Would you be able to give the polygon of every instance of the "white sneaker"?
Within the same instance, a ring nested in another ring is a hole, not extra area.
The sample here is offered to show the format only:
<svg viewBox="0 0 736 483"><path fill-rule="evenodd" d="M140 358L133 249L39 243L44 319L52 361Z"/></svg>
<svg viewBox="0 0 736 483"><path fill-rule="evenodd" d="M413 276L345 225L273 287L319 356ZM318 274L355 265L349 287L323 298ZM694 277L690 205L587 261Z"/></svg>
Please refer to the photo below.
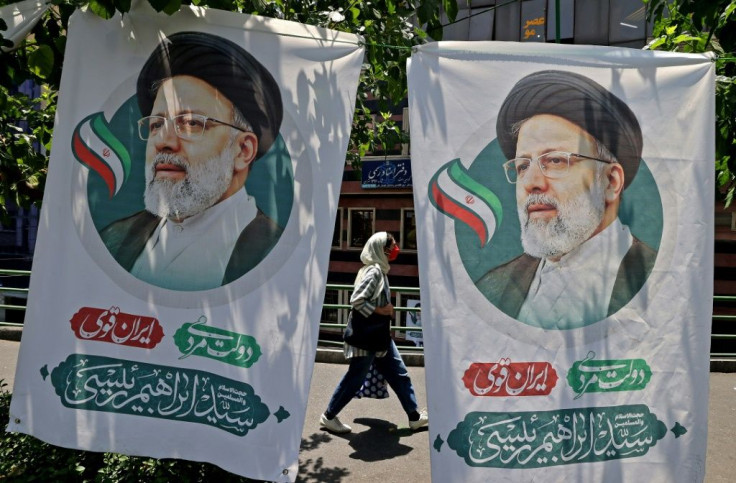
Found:
<svg viewBox="0 0 736 483"><path fill-rule="evenodd" d="M349 425L342 423L337 416L332 419L328 419L323 413L320 418L320 427L325 429L333 433L340 434L350 433L352 429Z"/></svg>
<svg viewBox="0 0 736 483"><path fill-rule="evenodd" d="M420 413L420 416L418 420L409 422L409 426L412 431L415 431L423 427L428 426L429 421L427 411L423 409Z"/></svg>

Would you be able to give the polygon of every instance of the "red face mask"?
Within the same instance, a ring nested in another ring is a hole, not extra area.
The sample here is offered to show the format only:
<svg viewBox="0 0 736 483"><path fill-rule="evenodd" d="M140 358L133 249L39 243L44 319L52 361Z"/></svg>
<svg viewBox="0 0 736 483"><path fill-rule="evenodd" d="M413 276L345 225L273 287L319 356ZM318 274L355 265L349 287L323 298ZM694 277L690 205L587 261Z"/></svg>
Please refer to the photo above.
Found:
<svg viewBox="0 0 736 483"><path fill-rule="evenodd" d="M400 252L400 248L396 243L391 249L387 255L388 260L390 261L394 261L398 256Z"/></svg>

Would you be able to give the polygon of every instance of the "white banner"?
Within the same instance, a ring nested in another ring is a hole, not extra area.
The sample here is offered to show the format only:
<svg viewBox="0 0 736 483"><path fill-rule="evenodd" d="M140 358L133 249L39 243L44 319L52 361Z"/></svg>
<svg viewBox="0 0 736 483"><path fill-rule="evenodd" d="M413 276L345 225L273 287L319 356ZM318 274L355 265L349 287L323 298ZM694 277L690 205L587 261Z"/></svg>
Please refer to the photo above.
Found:
<svg viewBox="0 0 736 483"><path fill-rule="evenodd" d="M709 56L650 52L631 49L490 42L443 42L419 47L409 61L409 79L412 158L425 348L434 481L524 481L693 482L704 478L707 431L708 382L713 270L714 114L714 64Z"/></svg>
<svg viewBox="0 0 736 483"><path fill-rule="evenodd" d="M143 1L138 10L109 21L78 11L71 20L54 140L8 429L31 434L50 443L71 448L211 462L231 472L257 479L294 481L315 353L333 229L363 52L356 36L289 22L191 7L170 16L153 12Z"/></svg>

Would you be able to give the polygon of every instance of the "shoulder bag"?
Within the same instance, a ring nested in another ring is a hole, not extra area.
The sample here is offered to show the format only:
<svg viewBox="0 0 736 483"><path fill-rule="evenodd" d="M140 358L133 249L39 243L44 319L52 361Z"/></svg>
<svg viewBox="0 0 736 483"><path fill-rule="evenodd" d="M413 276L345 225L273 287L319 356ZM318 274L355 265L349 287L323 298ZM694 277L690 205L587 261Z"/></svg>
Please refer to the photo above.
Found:
<svg viewBox="0 0 736 483"><path fill-rule="evenodd" d="M387 315L380 315L374 312L368 318L352 308L349 314L347 326L343 335L343 340L354 347L374 352L386 351L391 343L390 328L391 317Z"/></svg>

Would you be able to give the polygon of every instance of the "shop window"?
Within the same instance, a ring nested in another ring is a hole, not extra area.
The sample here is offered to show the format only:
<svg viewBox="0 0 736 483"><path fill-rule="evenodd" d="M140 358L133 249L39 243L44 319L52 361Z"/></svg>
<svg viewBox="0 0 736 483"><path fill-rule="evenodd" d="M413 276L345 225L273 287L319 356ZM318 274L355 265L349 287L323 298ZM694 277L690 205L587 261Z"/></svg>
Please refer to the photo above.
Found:
<svg viewBox="0 0 736 483"><path fill-rule="evenodd" d="M416 233L416 218L414 209L402 209L401 214L401 235L400 240L402 249L407 250L417 250Z"/></svg>
<svg viewBox="0 0 736 483"><path fill-rule="evenodd" d="M546 0L529 0L521 2L521 11L520 40L526 42L545 42L546 38Z"/></svg>
<svg viewBox="0 0 736 483"><path fill-rule="evenodd" d="M333 233L332 244L332 248L341 248L342 243L343 219L343 208L338 208L335 219L335 224Z"/></svg>
<svg viewBox="0 0 736 483"><path fill-rule="evenodd" d="M374 232L375 218L375 209L371 208L349 208L349 233L348 248L358 249L362 249L365 243Z"/></svg>

